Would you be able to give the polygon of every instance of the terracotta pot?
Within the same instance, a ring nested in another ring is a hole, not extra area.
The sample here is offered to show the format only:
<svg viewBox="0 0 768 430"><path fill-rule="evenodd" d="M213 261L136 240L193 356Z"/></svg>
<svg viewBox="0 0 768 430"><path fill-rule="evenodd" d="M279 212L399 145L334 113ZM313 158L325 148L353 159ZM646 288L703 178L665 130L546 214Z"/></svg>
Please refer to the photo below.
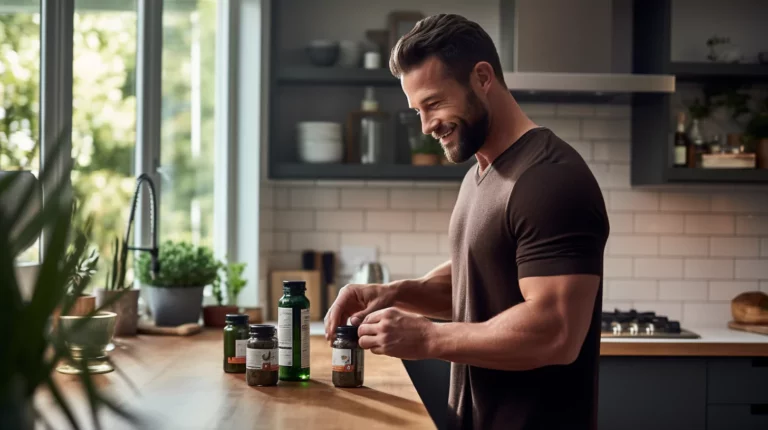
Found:
<svg viewBox="0 0 768 430"><path fill-rule="evenodd" d="M226 314L237 314L239 310L237 306L205 306L203 309L203 322L206 327L211 327L220 328L226 325Z"/></svg>
<svg viewBox="0 0 768 430"><path fill-rule="evenodd" d="M137 332L138 314L138 307L139 289L132 289L124 292L122 297L111 305L104 309L110 311L117 313L115 332L115 336L135 336ZM122 291L105 290L99 287L96 291L96 303L97 307L101 307L106 301Z"/></svg>
<svg viewBox="0 0 768 430"><path fill-rule="evenodd" d="M421 166L438 165L440 161L439 160L439 156L435 154L422 154L418 153L416 154L412 154L412 164Z"/></svg>
<svg viewBox="0 0 768 430"><path fill-rule="evenodd" d="M262 308L258 307L252 308L244 308L240 309L240 313L244 314L249 316L249 324L259 324L263 323L263 319Z"/></svg>
<svg viewBox="0 0 768 430"><path fill-rule="evenodd" d="M760 169L768 169L768 138L762 138L757 144L756 150L757 166Z"/></svg>

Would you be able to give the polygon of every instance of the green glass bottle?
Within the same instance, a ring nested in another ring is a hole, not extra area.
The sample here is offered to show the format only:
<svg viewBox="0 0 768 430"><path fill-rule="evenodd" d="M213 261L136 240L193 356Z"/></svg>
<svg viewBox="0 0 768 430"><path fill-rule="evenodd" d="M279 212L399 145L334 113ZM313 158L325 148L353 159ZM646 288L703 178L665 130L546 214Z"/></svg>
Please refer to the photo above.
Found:
<svg viewBox="0 0 768 430"><path fill-rule="evenodd" d="M304 281L283 281L283 295L278 301L278 336L279 358L279 378L283 381L299 381L310 380L310 366L309 362L310 354L309 345L310 303L305 295L306 285Z"/></svg>

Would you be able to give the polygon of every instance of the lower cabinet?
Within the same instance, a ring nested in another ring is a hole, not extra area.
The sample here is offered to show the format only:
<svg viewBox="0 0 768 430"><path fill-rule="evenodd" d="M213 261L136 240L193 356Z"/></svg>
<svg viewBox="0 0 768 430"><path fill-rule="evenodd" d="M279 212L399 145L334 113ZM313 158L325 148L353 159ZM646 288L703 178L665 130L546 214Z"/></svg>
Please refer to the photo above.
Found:
<svg viewBox="0 0 768 430"><path fill-rule="evenodd" d="M666 430L705 429L709 430L742 429L768 429L768 360L764 358L674 357L601 357L599 381L599 429L639 430L644 429Z"/></svg>

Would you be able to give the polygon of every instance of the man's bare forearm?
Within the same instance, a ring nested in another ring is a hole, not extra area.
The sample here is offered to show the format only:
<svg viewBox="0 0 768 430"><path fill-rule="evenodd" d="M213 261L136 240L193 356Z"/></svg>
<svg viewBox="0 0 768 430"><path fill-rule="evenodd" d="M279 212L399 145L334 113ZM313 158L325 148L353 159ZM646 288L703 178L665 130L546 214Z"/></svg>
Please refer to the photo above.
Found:
<svg viewBox="0 0 768 430"><path fill-rule="evenodd" d="M395 306L406 311L417 313L427 317L444 320L452 320L452 299L451 264L450 259L420 278L393 282L392 287L396 289L395 300Z"/></svg>

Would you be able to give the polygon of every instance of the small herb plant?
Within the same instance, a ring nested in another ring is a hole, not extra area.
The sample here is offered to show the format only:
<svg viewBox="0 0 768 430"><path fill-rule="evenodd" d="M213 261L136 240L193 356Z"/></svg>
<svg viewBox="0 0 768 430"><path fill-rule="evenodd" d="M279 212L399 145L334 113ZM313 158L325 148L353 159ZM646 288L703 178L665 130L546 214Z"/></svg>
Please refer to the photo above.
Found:
<svg viewBox="0 0 768 430"><path fill-rule="evenodd" d="M222 268L224 268L226 276L224 281L221 277L217 277L213 284L213 294L219 306L223 304L222 290L221 285L224 284L227 292L227 303L233 306L237 306L237 298L239 294L245 286L247 281L241 277L246 265L245 263L236 263L232 262L225 265L222 262Z"/></svg>
<svg viewBox="0 0 768 430"><path fill-rule="evenodd" d="M180 242L166 241L159 248L160 272L156 278L152 280L151 271L151 256L145 252L137 259L137 276L142 283L157 287L195 287L208 285L216 280L221 264L215 259L211 249L204 246L196 246L184 241Z"/></svg>
<svg viewBox="0 0 768 430"><path fill-rule="evenodd" d="M423 135L421 139L420 144L412 149L412 154L424 154L441 155L444 153L443 149L438 140L434 138L430 135Z"/></svg>
<svg viewBox="0 0 768 430"><path fill-rule="evenodd" d="M127 254L124 250L120 240L117 236L114 242L112 267L107 270L105 285L105 289L112 291L127 289L129 285L125 283L125 279L127 266Z"/></svg>
<svg viewBox="0 0 768 430"><path fill-rule="evenodd" d="M73 241L67 248L63 264L66 267L70 267L66 280L67 295L75 297L83 296L93 276L97 271L97 267L100 255L95 247L89 254L82 253L78 253ZM90 238L92 223L92 219L88 218L83 226L75 227L72 232L75 241L81 241L87 244ZM73 205L73 216L76 209L76 205Z"/></svg>

